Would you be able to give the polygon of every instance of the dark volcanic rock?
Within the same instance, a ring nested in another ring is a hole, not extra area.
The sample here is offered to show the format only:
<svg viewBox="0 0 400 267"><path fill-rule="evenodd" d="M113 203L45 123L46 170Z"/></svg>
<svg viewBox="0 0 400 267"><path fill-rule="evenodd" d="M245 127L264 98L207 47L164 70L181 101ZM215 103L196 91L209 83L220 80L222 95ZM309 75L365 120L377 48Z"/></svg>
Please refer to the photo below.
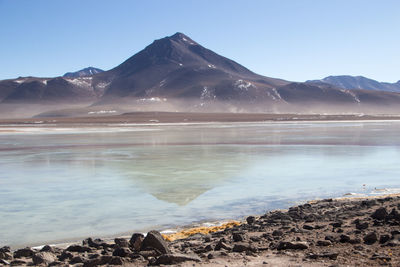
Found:
<svg viewBox="0 0 400 267"><path fill-rule="evenodd" d="M247 251L256 252L257 250L254 246L249 243L244 242L240 242L235 244L234 245L232 249L233 252L243 252Z"/></svg>
<svg viewBox="0 0 400 267"><path fill-rule="evenodd" d="M328 240L318 240L317 242L317 246L328 246L332 244L332 242Z"/></svg>
<svg viewBox="0 0 400 267"><path fill-rule="evenodd" d="M382 235L381 234L379 241L380 244L383 244L390 240L390 235L386 234Z"/></svg>
<svg viewBox="0 0 400 267"><path fill-rule="evenodd" d="M80 256L76 256L72 258L69 263L72 264L80 263L84 262L84 259Z"/></svg>
<svg viewBox="0 0 400 267"><path fill-rule="evenodd" d="M378 241L378 237L376 233L374 232L372 232L365 235L363 239L365 243L370 245Z"/></svg>
<svg viewBox="0 0 400 267"><path fill-rule="evenodd" d="M0 251L0 259L9 260L11 260L13 257L11 253L9 252L7 252L3 251L5 252Z"/></svg>
<svg viewBox="0 0 400 267"><path fill-rule="evenodd" d="M356 223L356 229L361 230L363 230L368 229L369 225L367 222L358 222L360 223Z"/></svg>
<svg viewBox="0 0 400 267"><path fill-rule="evenodd" d="M30 248L26 247L28 248L18 249L18 250L14 252L14 258L27 257L32 257L34 255L34 251Z"/></svg>
<svg viewBox="0 0 400 267"><path fill-rule="evenodd" d="M373 218L377 220L385 220L385 219L388 215L387 211L385 207L381 207L376 210L375 211L371 216Z"/></svg>
<svg viewBox="0 0 400 267"><path fill-rule="evenodd" d="M232 250L232 247L226 244L223 240L219 240L214 249L216 250L220 250L221 248L229 251Z"/></svg>
<svg viewBox="0 0 400 267"><path fill-rule="evenodd" d="M129 242L130 246L136 251L140 251L141 246L144 239L144 235L140 233L134 233L131 238Z"/></svg>
<svg viewBox="0 0 400 267"><path fill-rule="evenodd" d="M55 261L57 258L53 253L49 252L39 252L34 255L33 255L32 259L34 264L36 265L43 264L48 264Z"/></svg>
<svg viewBox="0 0 400 267"><path fill-rule="evenodd" d="M6 265L10 265L10 262L4 259L0 259L0 264Z"/></svg>
<svg viewBox="0 0 400 267"><path fill-rule="evenodd" d="M176 254L169 254L161 255L161 256L157 258L156 263L157 265L164 264L178 264L187 261L192 261L199 262L202 260L196 255L179 254L175 253Z"/></svg>
<svg viewBox="0 0 400 267"><path fill-rule="evenodd" d="M92 251L91 248L84 246L76 245L72 245L70 246L65 250L72 252L78 252L80 253L85 252L90 252Z"/></svg>
<svg viewBox="0 0 400 267"><path fill-rule="evenodd" d="M82 244L84 245L82 246L87 246L95 248L99 248L102 244L104 242L100 239L97 239L93 240L92 238L88 238L84 240L83 240Z"/></svg>
<svg viewBox="0 0 400 267"><path fill-rule="evenodd" d="M141 245L141 249L148 249L148 248L157 250L158 251L163 254L170 254L171 252L166 242L162 236L158 231L150 231L144 239Z"/></svg>
<svg viewBox="0 0 400 267"><path fill-rule="evenodd" d="M307 243L303 242L280 242L277 248L279 250L284 250L289 249L300 250L307 249L308 247Z"/></svg>
<svg viewBox="0 0 400 267"><path fill-rule="evenodd" d="M127 247L125 248L129 247L129 244L131 243L127 242L129 241L123 238L115 238L114 241L117 246L122 247Z"/></svg>
<svg viewBox="0 0 400 267"><path fill-rule="evenodd" d="M276 236L279 237L283 236L284 232L283 234L283 231L279 230L275 230L272 232L272 236Z"/></svg>
<svg viewBox="0 0 400 267"><path fill-rule="evenodd" d="M245 240L245 236L243 234L239 233L233 233L232 236L234 242L240 242Z"/></svg>
<svg viewBox="0 0 400 267"><path fill-rule="evenodd" d="M60 261L64 261L64 260L73 258L73 254L67 251L63 251L61 255L58 256L58 258Z"/></svg>
<svg viewBox="0 0 400 267"><path fill-rule="evenodd" d="M255 223L255 217L254 216L250 216L246 218L247 223L250 225Z"/></svg>
<svg viewBox="0 0 400 267"><path fill-rule="evenodd" d="M350 241L351 240L350 236L346 235L342 234L344 235L340 235L340 237L339 242L344 243L346 243Z"/></svg>
<svg viewBox="0 0 400 267"><path fill-rule="evenodd" d="M112 255L115 256L123 257L127 257L131 255L133 253L128 249L130 248L123 247L119 247L114 250Z"/></svg>

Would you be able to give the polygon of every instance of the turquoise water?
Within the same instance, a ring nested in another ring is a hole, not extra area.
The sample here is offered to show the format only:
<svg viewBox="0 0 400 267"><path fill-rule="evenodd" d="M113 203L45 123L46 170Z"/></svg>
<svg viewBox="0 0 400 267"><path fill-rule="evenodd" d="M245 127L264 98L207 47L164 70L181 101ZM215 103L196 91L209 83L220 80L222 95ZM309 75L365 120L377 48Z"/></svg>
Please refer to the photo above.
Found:
<svg viewBox="0 0 400 267"><path fill-rule="evenodd" d="M110 236L137 231L145 231L151 228L164 229L200 221L211 221L242 217L249 214L262 213L270 209L287 207L299 201L316 198L341 196L346 193L374 194L387 192L373 190L386 188L393 190L400 187L400 122L345 122L303 123L251 123L152 125L115 125L59 127L25 126L1 126L0 132L0 245L11 245L15 247L80 239L90 236Z"/></svg>

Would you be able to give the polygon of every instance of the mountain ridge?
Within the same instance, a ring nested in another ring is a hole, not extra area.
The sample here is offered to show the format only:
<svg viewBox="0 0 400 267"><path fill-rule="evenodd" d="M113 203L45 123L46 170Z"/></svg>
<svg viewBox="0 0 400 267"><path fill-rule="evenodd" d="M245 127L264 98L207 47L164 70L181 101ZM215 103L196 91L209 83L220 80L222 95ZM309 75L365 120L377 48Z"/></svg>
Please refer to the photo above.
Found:
<svg viewBox="0 0 400 267"><path fill-rule="evenodd" d="M400 80L395 83L381 82L362 76L338 75L334 76L332 75L319 80L309 80L305 83L326 83L340 88L352 90L353 89L360 89L380 91L396 92L400 92Z"/></svg>
<svg viewBox="0 0 400 267"><path fill-rule="evenodd" d="M366 112L371 105L376 110L385 110L389 107L397 107L400 103L400 94L393 91L387 91L344 88L328 80L316 80L303 83L268 77L255 73L243 66L202 46L183 33L178 33L156 40L117 66L109 70L89 75L76 73L75 76L49 78L23 77L0 81L0 105L10 103L18 104L31 103L69 103L90 102L92 107L106 106L117 110L123 103L132 110L186 111L195 112L300 112ZM370 79L359 77L357 79L373 84ZM400 81L392 86L400 85Z"/></svg>

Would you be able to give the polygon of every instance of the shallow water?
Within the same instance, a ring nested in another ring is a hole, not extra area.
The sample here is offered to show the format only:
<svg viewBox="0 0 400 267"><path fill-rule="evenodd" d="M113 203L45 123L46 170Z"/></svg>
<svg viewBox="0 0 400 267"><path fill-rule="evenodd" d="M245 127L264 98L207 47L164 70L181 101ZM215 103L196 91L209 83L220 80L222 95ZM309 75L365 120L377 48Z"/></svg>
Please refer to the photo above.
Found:
<svg viewBox="0 0 400 267"><path fill-rule="evenodd" d="M384 193L373 188L400 188L400 122L301 122L295 123L232 123L144 125L121 125L44 127L40 126L20 127L16 126L0 127L0 245L11 245L15 247L80 239L90 236L110 236L153 228L160 229L197 222L236 218L277 208L287 207L298 201L322 197L335 197L349 192L366 194Z"/></svg>

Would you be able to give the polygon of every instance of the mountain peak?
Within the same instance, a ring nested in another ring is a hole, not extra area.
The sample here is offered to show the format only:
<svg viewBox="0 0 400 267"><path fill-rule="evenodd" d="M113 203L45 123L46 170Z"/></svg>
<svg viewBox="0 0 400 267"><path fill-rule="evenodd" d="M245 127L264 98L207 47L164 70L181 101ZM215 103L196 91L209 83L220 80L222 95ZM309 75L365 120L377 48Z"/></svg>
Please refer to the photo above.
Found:
<svg viewBox="0 0 400 267"><path fill-rule="evenodd" d="M190 45L193 45L197 44L196 42L191 39L191 38L184 34L180 32L178 32L173 35L166 38L171 39L175 41L176 41L180 42L178 41L184 42Z"/></svg>
<svg viewBox="0 0 400 267"><path fill-rule="evenodd" d="M75 72L68 72L63 75L63 77L72 78L82 77L95 75L95 74L103 72L103 70L96 68L92 67L89 67L82 69Z"/></svg>

